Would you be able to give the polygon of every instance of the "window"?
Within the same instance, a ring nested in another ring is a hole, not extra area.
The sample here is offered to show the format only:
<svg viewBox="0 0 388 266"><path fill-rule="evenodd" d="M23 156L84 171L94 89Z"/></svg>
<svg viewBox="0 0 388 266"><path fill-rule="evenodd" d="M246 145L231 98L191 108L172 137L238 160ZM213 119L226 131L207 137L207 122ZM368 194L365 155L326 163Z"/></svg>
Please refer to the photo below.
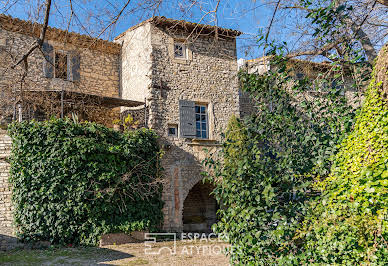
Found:
<svg viewBox="0 0 388 266"><path fill-rule="evenodd" d="M180 59L186 59L186 47L184 43L174 42L174 57Z"/></svg>
<svg viewBox="0 0 388 266"><path fill-rule="evenodd" d="M205 139L208 138L208 121L207 110L207 106L203 105L195 105L195 109L196 127L196 137Z"/></svg>
<svg viewBox="0 0 388 266"><path fill-rule="evenodd" d="M168 125L168 136L170 136L177 137L178 135L178 126L176 125Z"/></svg>
<svg viewBox="0 0 388 266"><path fill-rule="evenodd" d="M57 78L65 80L67 80L67 63L68 61L67 54L64 53L59 51L55 51L55 60L54 64L55 68L54 73L54 77Z"/></svg>
<svg viewBox="0 0 388 266"><path fill-rule="evenodd" d="M302 73L298 72L296 75L296 78L300 80L304 78L305 75Z"/></svg>
<svg viewBox="0 0 388 266"><path fill-rule="evenodd" d="M208 105L206 103L200 104L193 101L187 100L179 100L179 104L180 122L179 124L180 132L179 136L182 138L188 138L209 139L209 121L208 117L209 117Z"/></svg>

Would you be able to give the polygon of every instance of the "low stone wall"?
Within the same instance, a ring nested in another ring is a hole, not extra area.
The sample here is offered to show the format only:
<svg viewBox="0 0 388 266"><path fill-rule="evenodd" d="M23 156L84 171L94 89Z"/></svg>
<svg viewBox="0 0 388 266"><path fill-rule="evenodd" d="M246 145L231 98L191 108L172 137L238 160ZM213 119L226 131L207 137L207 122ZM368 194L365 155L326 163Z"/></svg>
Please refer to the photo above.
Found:
<svg viewBox="0 0 388 266"><path fill-rule="evenodd" d="M148 112L148 107L146 111L144 107L139 107L141 108L131 108L121 112L120 117L120 118L123 122L127 116L130 115L131 115L134 120L132 120L136 123L136 127L139 128L143 127L147 127Z"/></svg>
<svg viewBox="0 0 388 266"><path fill-rule="evenodd" d="M11 189L8 180L9 176L9 172L10 166L7 160L10 154L12 141L10 137L7 135L5 130L0 130L0 250L6 250L21 246L21 245L18 241L14 236L14 231L12 225L12 214L11 193Z"/></svg>

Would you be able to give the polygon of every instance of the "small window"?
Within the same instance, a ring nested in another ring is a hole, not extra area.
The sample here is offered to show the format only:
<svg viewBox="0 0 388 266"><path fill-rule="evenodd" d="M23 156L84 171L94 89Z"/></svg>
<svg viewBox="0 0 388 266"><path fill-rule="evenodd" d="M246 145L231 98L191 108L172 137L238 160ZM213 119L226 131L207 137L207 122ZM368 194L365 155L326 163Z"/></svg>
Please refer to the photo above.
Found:
<svg viewBox="0 0 388 266"><path fill-rule="evenodd" d="M198 138L207 139L208 137L208 125L207 106L205 105L195 105L196 126L196 137Z"/></svg>
<svg viewBox="0 0 388 266"><path fill-rule="evenodd" d="M174 57L177 58L182 59L186 59L186 47L184 43L175 42L174 45Z"/></svg>
<svg viewBox="0 0 388 266"><path fill-rule="evenodd" d="M296 74L296 78L300 80L304 78L304 74L299 72Z"/></svg>
<svg viewBox="0 0 388 266"><path fill-rule="evenodd" d="M55 51L55 63L54 61L55 68L54 77L57 78L65 80L67 80L67 66L68 58L67 54L64 53L59 51Z"/></svg>
<svg viewBox="0 0 388 266"><path fill-rule="evenodd" d="M177 137L178 135L178 126L176 125L169 125L168 128L168 136L170 136Z"/></svg>

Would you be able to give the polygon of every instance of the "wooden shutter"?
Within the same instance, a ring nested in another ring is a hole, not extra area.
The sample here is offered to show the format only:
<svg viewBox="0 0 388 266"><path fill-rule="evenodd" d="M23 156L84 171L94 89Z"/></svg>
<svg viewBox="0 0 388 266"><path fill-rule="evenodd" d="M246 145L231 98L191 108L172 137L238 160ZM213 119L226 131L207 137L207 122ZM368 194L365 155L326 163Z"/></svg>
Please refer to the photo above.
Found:
<svg viewBox="0 0 388 266"><path fill-rule="evenodd" d="M79 81L80 79L80 55L74 53L70 55L69 54L67 68L68 66L67 72L69 82L70 81Z"/></svg>
<svg viewBox="0 0 388 266"><path fill-rule="evenodd" d="M180 122L180 135L181 137L190 138L194 138L196 135L195 113L195 103L191 101L184 100L180 100L179 102Z"/></svg>
<svg viewBox="0 0 388 266"><path fill-rule="evenodd" d="M54 51L53 46L49 44L46 42L44 42L42 46L43 53L45 58L44 57L43 66L43 72L45 77L48 78L53 78L54 76Z"/></svg>

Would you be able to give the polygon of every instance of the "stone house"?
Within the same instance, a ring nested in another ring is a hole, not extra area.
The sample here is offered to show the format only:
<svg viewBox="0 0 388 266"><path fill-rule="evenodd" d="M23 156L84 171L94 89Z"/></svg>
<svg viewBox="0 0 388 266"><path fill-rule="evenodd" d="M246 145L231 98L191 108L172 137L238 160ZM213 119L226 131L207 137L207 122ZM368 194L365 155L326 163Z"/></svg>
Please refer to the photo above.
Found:
<svg viewBox="0 0 388 266"><path fill-rule="evenodd" d="M144 126L154 129L160 137L165 154L161 162L165 170L166 179L163 196L165 202L163 230L174 231L208 232L216 219L217 202L210 196L211 186L201 182L203 169L201 162L206 156L205 148L211 152L217 150L220 145L221 135L232 115L239 116L241 112L240 97L237 76L237 62L236 37L240 35L238 31L159 17L153 17L127 30L111 42L73 33L67 33L59 29L49 28L42 52L36 49L29 60L29 68L24 87L27 92L36 93L40 96L51 93L61 99L55 105L61 106L61 116L65 113L63 106L72 95L73 104L86 98L93 99L100 105L104 105L112 121L117 113L123 115L129 114L142 121ZM0 72L3 71L11 53L23 54L39 33L40 25L0 15ZM11 219L10 190L7 183L8 167L4 159L8 154L10 146L9 139L3 131L0 140L0 235L11 228ZM12 73L7 71L5 76L0 77L1 90L16 90ZM23 120L25 109L17 109L15 104L14 113L19 111L19 117Z"/></svg>
<svg viewBox="0 0 388 266"><path fill-rule="evenodd" d="M116 108L116 114L121 105L134 106L142 105L142 102L123 102L119 96L120 76L120 56L121 48L119 44L57 29L49 27L46 36L42 51L36 48L30 56L28 62L28 70L22 89L25 97L22 116L28 118L36 118L37 114L31 114L27 107L28 99L41 105L43 104L39 99L47 100L49 95L52 102L56 98L64 98L63 102L68 103L71 97L75 100L64 106L74 110L74 105L82 103L87 104L92 101L95 105L105 103L107 110L90 119L107 124L112 120L112 113L107 111ZM20 66L11 72L9 62L13 62L13 58L26 52L39 35L41 25L13 18L0 14L0 74L1 93L14 92L20 90L19 83L14 81L20 80L23 70ZM7 119L3 109L0 115L0 123ZM5 102L14 108L17 100L13 98L13 102ZM55 106L59 107L61 103L55 102Z"/></svg>

